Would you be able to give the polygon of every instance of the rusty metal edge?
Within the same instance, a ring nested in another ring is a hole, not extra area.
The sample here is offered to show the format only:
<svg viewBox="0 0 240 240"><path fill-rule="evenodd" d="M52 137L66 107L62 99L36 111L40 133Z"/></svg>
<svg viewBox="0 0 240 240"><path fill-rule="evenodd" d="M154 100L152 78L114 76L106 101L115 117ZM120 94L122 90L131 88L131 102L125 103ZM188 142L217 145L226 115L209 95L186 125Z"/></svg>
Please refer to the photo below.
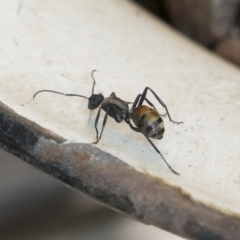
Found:
<svg viewBox="0 0 240 240"><path fill-rule="evenodd" d="M47 130L19 115L0 101L0 147L4 149L56 178L107 206L127 215L132 218L141 222L159 227L173 233L189 239L208 240L227 240L240 239L240 220L238 216L231 216L218 211L215 209L196 202L179 188L167 185L162 179L138 172L119 159L109 154L102 151L91 144L79 143L74 143L64 144L65 139Z"/></svg>

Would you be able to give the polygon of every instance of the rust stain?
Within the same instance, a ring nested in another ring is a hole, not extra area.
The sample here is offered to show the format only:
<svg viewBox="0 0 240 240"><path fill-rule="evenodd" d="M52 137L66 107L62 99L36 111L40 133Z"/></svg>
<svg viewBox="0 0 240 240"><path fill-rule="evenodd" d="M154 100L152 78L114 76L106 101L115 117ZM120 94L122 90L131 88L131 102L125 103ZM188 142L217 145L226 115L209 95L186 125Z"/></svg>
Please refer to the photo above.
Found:
<svg viewBox="0 0 240 240"><path fill-rule="evenodd" d="M60 159L62 159L64 155L65 154L58 150L60 149L56 143L52 143L45 140L45 141L42 142L41 146L38 147L40 148L35 150L37 151L41 151L41 153L42 153L40 157L42 162L45 162L49 160L50 158L53 161L60 161Z"/></svg>
<svg viewBox="0 0 240 240"><path fill-rule="evenodd" d="M91 155L84 152L82 152L72 151L72 156L78 160L82 162L88 162L92 160L92 159Z"/></svg>
<svg viewBox="0 0 240 240"><path fill-rule="evenodd" d="M149 176L149 172L146 166L142 165L140 165L140 169L142 170L142 173L146 175L147 173Z"/></svg>

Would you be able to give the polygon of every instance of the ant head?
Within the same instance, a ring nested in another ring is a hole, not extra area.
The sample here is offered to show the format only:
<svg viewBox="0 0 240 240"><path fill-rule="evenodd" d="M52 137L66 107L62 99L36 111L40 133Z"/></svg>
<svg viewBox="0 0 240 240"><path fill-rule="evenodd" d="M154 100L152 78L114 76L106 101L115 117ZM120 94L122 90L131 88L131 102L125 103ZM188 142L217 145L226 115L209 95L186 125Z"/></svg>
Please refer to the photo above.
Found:
<svg viewBox="0 0 240 240"><path fill-rule="evenodd" d="M88 109L91 110L93 110L99 107L99 106L104 99L104 96L101 94L94 94L94 89L96 82L94 78L93 73L97 71L95 70L94 69L91 73L92 79L93 79L92 94L88 99L89 99L88 105Z"/></svg>
<svg viewBox="0 0 240 240"><path fill-rule="evenodd" d="M99 106L104 99L104 96L101 94L93 94L89 97L88 108L89 110L93 110L99 107Z"/></svg>

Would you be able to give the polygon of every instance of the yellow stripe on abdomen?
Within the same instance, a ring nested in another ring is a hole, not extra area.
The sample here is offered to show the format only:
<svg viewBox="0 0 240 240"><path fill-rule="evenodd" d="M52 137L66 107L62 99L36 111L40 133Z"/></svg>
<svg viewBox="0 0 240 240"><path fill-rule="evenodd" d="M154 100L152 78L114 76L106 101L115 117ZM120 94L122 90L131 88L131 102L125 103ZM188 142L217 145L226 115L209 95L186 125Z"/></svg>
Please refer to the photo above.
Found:
<svg viewBox="0 0 240 240"><path fill-rule="evenodd" d="M164 127L164 123L161 117L157 111L147 106L143 106L145 105L141 106L140 106L135 109L132 115L132 119L135 125L141 129L142 133L151 138L157 139L161 139L163 136L165 130Z"/></svg>

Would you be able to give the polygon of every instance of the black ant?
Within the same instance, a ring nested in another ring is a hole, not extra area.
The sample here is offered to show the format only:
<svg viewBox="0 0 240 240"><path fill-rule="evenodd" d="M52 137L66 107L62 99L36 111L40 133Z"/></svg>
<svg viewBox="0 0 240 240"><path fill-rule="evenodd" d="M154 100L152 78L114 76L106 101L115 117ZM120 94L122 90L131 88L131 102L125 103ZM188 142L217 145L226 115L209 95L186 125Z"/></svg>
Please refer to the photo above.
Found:
<svg viewBox="0 0 240 240"><path fill-rule="evenodd" d="M96 140L94 144L98 143L102 136L104 128L106 124L108 116L114 118L117 123L124 121L128 124L133 131L142 133L146 138L155 150L162 158L169 168L173 173L179 175L167 162L158 149L149 138L158 139L162 139L165 130L163 121L161 117L162 115L158 112L154 106L146 97L148 90L153 94L158 101L166 110L166 114L171 122L179 124L184 122L176 122L171 119L169 112L165 104L151 88L147 87L144 89L143 94L138 94L130 110L128 105L132 102L127 102L117 97L113 91L110 96L106 98L101 94L94 94L94 89L96 82L94 78L93 73L97 70L93 70L91 74L93 81L92 91L92 95L88 97L82 95L74 94L66 94L59 92L51 90L41 90L37 92L33 95L33 99L38 94L42 92L50 92L60 94L66 96L73 96L82 97L88 99L88 108L91 112L99 107L96 117L95 122L96 136ZM100 115L102 108L105 112L100 136L97 127ZM142 104L145 100L151 107ZM132 125L130 120L134 121L135 127Z"/></svg>

